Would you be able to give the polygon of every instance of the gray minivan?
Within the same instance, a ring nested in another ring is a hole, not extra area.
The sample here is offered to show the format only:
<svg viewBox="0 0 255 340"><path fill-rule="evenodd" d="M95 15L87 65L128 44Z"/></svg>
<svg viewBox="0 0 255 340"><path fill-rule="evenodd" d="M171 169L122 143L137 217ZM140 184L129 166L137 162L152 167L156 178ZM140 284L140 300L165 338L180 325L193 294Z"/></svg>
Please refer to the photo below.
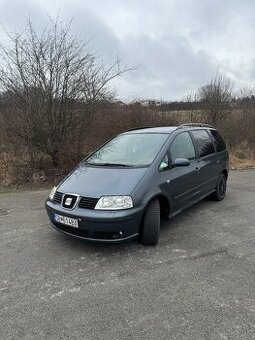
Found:
<svg viewBox="0 0 255 340"><path fill-rule="evenodd" d="M79 164L60 184L53 188L46 202L46 208L51 223L54 228L69 235L82 239L99 242L118 242L136 238L146 245L153 245L158 244L161 218L169 218L209 195L215 200L220 201L225 197L229 166L229 157L225 142L217 130L207 124L190 124L170 127L137 128L120 134L108 141Z"/></svg>

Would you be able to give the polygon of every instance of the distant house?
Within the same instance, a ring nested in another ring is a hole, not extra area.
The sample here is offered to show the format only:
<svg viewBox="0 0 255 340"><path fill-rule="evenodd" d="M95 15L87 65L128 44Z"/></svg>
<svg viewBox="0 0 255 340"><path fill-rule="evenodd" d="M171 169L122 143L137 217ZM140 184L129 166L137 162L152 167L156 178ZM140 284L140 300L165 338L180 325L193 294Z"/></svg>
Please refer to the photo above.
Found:
<svg viewBox="0 0 255 340"><path fill-rule="evenodd" d="M153 106L153 107L162 105L162 101L161 100L151 99L147 99L149 100L145 100L141 101L141 104L144 106Z"/></svg>

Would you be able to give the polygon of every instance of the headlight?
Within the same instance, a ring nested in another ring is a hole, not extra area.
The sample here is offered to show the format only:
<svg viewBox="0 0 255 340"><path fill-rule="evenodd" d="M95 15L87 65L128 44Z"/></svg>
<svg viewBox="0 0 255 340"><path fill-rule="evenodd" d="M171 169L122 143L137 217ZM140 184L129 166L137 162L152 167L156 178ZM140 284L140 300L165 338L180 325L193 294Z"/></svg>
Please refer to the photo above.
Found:
<svg viewBox="0 0 255 340"><path fill-rule="evenodd" d="M95 207L95 209L100 210L118 210L132 208L133 206L133 202L131 197L129 196L102 196L97 203Z"/></svg>
<svg viewBox="0 0 255 340"><path fill-rule="evenodd" d="M49 195L49 197L52 201L53 200L55 193L57 189L58 188L54 186Z"/></svg>

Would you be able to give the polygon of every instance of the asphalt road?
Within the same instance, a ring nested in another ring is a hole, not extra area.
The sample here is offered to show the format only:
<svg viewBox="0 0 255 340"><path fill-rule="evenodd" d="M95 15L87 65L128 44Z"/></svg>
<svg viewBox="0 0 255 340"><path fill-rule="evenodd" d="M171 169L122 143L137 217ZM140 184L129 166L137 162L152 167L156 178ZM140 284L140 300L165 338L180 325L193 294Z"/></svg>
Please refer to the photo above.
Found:
<svg viewBox="0 0 255 340"><path fill-rule="evenodd" d="M224 201L219 203L205 200L169 221L163 223L160 242L157 247L145 247L135 242L122 245L100 245L84 243L59 233L50 227L44 209L45 191L0 194L0 339L100 339L104 340L127 339L192 339L196 340L203 339L255 339L255 171L236 172L230 174L228 193Z"/></svg>

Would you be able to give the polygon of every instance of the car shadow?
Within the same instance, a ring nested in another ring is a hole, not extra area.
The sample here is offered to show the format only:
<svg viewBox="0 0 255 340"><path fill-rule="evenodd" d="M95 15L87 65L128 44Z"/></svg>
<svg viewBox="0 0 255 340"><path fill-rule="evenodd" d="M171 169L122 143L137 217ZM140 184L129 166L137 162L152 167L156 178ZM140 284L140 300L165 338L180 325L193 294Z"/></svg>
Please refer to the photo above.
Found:
<svg viewBox="0 0 255 340"><path fill-rule="evenodd" d="M104 254L104 256L108 254L112 254L114 252L121 252L130 251L131 249L139 247L141 245L136 241L138 240L132 240L126 241L122 243L104 243L94 242L78 239L74 237L55 231L55 235L56 239L60 242L64 242L65 246L71 247L72 248L73 247L78 250L93 253L97 253L99 252Z"/></svg>
<svg viewBox="0 0 255 340"><path fill-rule="evenodd" d="M185 210L168 220L161 221L161 241L158 246L159 247L144 246L136 240L132 240L121 243L100 243L77 239L71 236L55 231L56 241L63 243L65 247L75 248L76 251L89 254L98 253L104 256L111 256L115 254L139 252L148 252L148 250L159 249L160 245L165 238L169 239L175 236L180 226L187 222L195 215L201 213L201 210L206 209L215 204L211 199L206 198Z"/></svg>
<svg viewBox="0 0 255 340"><path fill-rule="evenodd" d="M187 217L190 217L190 215L194 215L199 214L201 209L207 208L214 205L216 202L211 199L212 198L207 197L202 200L198 202L186 209L182 211L178 214L174 216L169 219L163 220L161 222L161 230L170 229L172 230L178 228L178 224L186 220ZM179 223L174 223L177 222Z"/></svg>

